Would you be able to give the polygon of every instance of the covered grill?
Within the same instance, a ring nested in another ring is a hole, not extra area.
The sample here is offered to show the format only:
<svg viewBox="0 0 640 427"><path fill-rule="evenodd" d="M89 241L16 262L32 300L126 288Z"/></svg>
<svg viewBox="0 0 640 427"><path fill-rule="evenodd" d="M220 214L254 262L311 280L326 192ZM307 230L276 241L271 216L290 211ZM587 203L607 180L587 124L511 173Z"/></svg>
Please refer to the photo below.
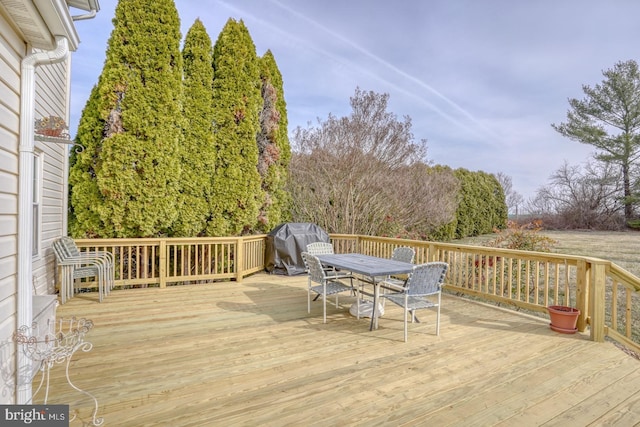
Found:
<svg viewBox="0 0 640 427"><path fill-rule="evenodd" d="M277 226L267 236L265 255L265 270L271 273L286 275L294 275L301 274L306 272L301 253L306 250L306 245L315 242L329 242L329 234L316 224L310 223L285 223Z"/></svg>

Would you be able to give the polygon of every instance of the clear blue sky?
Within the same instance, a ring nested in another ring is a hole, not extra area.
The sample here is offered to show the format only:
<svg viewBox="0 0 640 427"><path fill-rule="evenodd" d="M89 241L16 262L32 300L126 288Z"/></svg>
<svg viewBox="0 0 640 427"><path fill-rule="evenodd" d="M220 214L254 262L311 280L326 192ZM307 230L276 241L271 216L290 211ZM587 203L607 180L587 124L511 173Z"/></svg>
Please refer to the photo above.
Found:
<svg viewBox="0 0 640 427"><path fill-rule="evenodd" d="M636 60L640 43L640 0L549 0L527 1L497 0L259 0L176 0L183 37L196 18L200 18L214 43L228 18L243 19L253 39L259 56L270 48L283 75L290 130L327 117L329 113L339 116L350 114L349 99L357 88L390 94L389 110L399 117L411 116L415 140L428 139L428 159L435 163L492 173L503 172L512 177L515 190L528 199L565 160L578 165L591 157L591 147L563 138L552 129L550 124L565 121L569 97L583 98L582 84L592 86L603 81L602 72L620 61ZM94 20L76 22L81 41L78 51L73 54L71 117L70 129L73 137L82 109L103 67L108 38L111 32L116 0L100 0L101 11Z"/></svg>

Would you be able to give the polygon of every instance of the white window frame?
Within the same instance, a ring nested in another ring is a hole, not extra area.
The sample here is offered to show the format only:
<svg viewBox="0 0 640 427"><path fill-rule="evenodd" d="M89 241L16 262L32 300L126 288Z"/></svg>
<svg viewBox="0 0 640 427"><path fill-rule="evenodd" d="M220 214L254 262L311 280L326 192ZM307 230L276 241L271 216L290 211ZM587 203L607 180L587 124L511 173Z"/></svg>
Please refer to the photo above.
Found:
<svg viewBox="0 0 640 427"><path fill-rule="evenodd" d="M44 159L44 153L39 150L34 150L33 157L33 191L32 210L33 216L32 220L33 224L32 235L33 233L32 250L32 258L37 259L41 257L42 244L42 203L43 181Z"/></svg>

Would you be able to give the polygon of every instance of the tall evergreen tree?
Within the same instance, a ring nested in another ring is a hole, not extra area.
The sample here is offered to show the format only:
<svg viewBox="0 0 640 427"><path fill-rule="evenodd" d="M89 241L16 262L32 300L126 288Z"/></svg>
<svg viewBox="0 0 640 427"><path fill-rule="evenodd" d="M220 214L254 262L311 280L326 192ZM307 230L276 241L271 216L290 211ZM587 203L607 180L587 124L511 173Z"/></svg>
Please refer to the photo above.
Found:
<svg viewBox="0 0 640 427"><path fill-rule="evenodd" d="M260 130L257 139L259 153L258 170L262 179L262 188L265 193L265 199L260 211L258 226L259 231L267 232L279 223L287 221L290 217L289 209L290 205L290 195L285 189L291 155L291 151L288 136L288 123L282 76L271 51L267 51L260 61L260 75L262 83L261 91L263 100L263 105L260 116Z"/></svg>
<svg viewBox="0 0 640 427"><path fill-rule="evenodd" d="M186 34L183 51L184 77L184 144L181 151L182 167L182 195L184 199L184 206L174 226L174 236L192 237L203 233L209 217L213 176L215 168L215 153L213 145L213 93L212 42L202 22L198 18Z"/></svg>
<svg viewBox="0 0 640 427"><path fill-rule="evenodd" d="M496 229L505 229L508 215L503 189L495 176L481 171L474 172L461 168L453 172L461 183L458 208L454 222L456 226L455 237L460 238L489 233Z"/></svg>
<svg viewBox="0 0 640 427"><path fill-rule="evenodd" d="M569 103L571 108L568 112L566 122L552 125L554 129L564 136L576 141L596 147L595 158L606 163L617 165L621 171L623 194L624 216L627 223L635 218L634 208L640 201L640 195L634 192L633 183L634 170L640 161L640 68L635 60L615 63L612 69L603 71L604 80L593 87L583 85L582 89L586 95L584 99L570 98Z"/></svg>
<svg viewBox="0 0 640 427"><path fill-rule="evenodd" d="M83 147L84 151L72 150L70 161L70 201L69 230L71 235L75 237L98 237L104 234L104 227L99 212L102 201L102 197L97 182L98 156L103 135L104 121L101 119L98 86L93 87L81 116L75 142Z"/></svg>
<svg viewBox="0 0 640 427"><path fill-rule="evenodd" d="M77 139L90 149L78 157L71 175L73 211L75 216L73 235L92 235L102 237L141 237L168 234L178 215L180 204L180 169L179 148L182 143L182 58L180 54L180 26L178 14L173 0L120 0L115 10L114 28L109 39L104 67L96 88L83 113ZM89 178L95 181L87 184L79 180Z"/></svg>
<svg viewBox="0 0 640 427"><path fill-rule="evenodd" d="M256 142L256 136L260 130L259 116L262 105L260 89L260 75L255 46L243 22L229 19L220 34L214 46L213 64L214 74L213 88L214 134L214 144L217 154L217 161L214 173L214 184L212 196L212 216L207 228L207 234L216 236L235 235L246 232L255 228L260 207L263 199L260 176L257 169L258 159L258 148Z"/></svg>

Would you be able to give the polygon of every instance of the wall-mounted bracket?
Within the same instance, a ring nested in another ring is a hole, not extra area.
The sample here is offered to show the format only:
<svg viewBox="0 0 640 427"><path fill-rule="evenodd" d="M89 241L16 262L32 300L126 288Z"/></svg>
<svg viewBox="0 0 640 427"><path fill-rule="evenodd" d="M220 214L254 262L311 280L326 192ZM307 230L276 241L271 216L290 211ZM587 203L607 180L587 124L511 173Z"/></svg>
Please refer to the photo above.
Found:
<svg viewBox="0 0 640 427"><path fill-rule="evenodd" d="M60 137L56 137L37 134L35 134L33 138L37 141L52 143L60 144L64 144L74 146L76 146L75 153L79 153L85 150L84 146L75 142L64 135Z"/></svg>

